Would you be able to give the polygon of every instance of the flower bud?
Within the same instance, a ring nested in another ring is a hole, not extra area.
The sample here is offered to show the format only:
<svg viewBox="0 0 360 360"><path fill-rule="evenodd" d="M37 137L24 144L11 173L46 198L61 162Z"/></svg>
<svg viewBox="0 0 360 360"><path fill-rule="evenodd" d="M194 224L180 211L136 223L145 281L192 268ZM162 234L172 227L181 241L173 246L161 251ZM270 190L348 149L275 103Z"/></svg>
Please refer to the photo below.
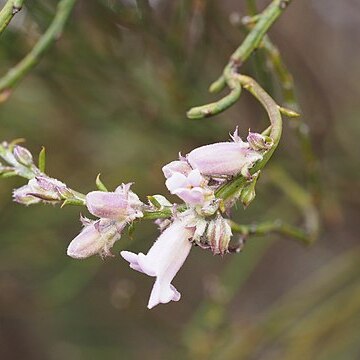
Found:
<svg viewBox="0 0 360 360"><path fill-rule="evenodd" d="M267 150L271 148L273 144L273 139L267 136L264 136L258 133L254 133L250 132L247 138L247 140L251 148L258 151L263 150Z"/></svg>
<svg viewBox="0 0 360 360"><path fill-rule="evenodd" d="M107 219L102 219L95 222L87 221L87 223L79 235L74 238L69 245L67 251L67 255L76 259L82 259L98 254L103 257L111 255L110 249L116 241L120 239L122 230L123 230L125 223L121 224Z"/></svg>
<svg viewBox="0 0 360 360"><path fill-rule="evenodd" d="M256 193L254 187L245 187L241 192L240 199L244 207L247 208L254 199L256 195Z"/></svg>
<svg viewBox="0 0 360 360"><path fill-rule="evenodd" d="M240 200L243 204L243 205L246 209L254 199L256 195L255 189L256 183L260 173L260 171L259 171L253 175L252 178L251 182L244 186L244 187L241 191L240 196Z"/></svg>
<svg viewBox="0 0 360 360"><path fill-rule="evenodd" d="M116 220L133 220L138 217L142 217L143 215L141 211L143 204L139 199L137 195L130 190L131 184L124 184L120 186L113 192L94 191L87 194L86 199L86 204L90 213L100 218L106 218Z"/></svg>
<svg viewBox="0 0 360 360"><path fill-rule="evenodd" d="M14 190L13 195L14 201L15 201L21 204L28 205L37 203L41 201L48 202L60 201L64 198L61 195L65 193L67 188L65 184L55 179L44 176L38 176L29 180L28 184L18 189Z"/></svg>
<svg viewBox="0 0 360 360"><path fill-rule="evenodd" d="M212 144L200 147L192 151L186 156L189 163L194 169L198 169L202 175L215 176L233 176L239 174L244 167L251 168L255 162L262 159L262 155L258 152L250 148L247 143L238 141L239 142L225 142Z"/></svg>
<svg viewBox="0 0 360 360"><path fill-rule="evenodd" d="M208 244L209 244L214 255L220 254L224 255L228 250L229 243L232 235L231 226L230 227L229 222L220 215L219 214L215 219L210 221L208 225L207 232L206 232Z"/></svg>
<svg viewBox="0 0 360 360"><path fill-rule="evenodd" d="M30 151L23 147L18 145L17 145L14 147L13 154L17 162L27 167L31 166L33 163L33 158L31 153L30 152Z"/></svg>
<svg viewBox="0 0 360 360"><path fill-rule="evenodd" d="M58 201L62 200L62 193L64 193L67 188L65 184L58 180L44 176L37 176L29 181L29 185L31 193L35 196L46 201L46 200L53 201Z"/></svg>

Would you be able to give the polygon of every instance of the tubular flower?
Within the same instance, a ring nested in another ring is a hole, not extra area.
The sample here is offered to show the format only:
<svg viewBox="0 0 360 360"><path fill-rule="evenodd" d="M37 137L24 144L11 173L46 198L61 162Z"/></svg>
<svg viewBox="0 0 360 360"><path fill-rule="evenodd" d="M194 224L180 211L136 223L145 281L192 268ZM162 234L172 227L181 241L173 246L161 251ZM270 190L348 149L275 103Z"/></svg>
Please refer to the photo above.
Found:
<svg viewBox="0 0 360 360"><path fill-rule="evenodd" d="M250 176L248 171L257 161L261 160L263 156L261 152L253 149L248 142L242 141L238 134L236 129L232 137L233 141L231 142L224 142L207 145L192 150L186 157L187 160L192 167L199 170L202 175L213 176L233 176L242 173L246 177Z"/></svg>
<svg viewBox="0 0 360 360"><path fill-rule="evenodd" d="M121 256L130 263L130 267L135 270L157 278L156 279L150 297L148 304L148 309L152 308L160 303L167 303L171 301L176 301L180 300L181 295L171 283L173 279L185 261L190 251L192 245L190 241L196 228L186 226L182 220L178 218L170 226L165 229L145 256L143 253L136 254L128 251L122 251Z"/></svg>
<svg viewBox="0 0 360 360"><path fill-rule="evenodd" d="M185 202L190 205L203 205L205 202L214 198L214 194L212 190L207 187L207 180L201 175L199 170L195 169L190 171L187 175L179 172L174 172L166 181L166 185L170 192L178 196Z"/></svg>

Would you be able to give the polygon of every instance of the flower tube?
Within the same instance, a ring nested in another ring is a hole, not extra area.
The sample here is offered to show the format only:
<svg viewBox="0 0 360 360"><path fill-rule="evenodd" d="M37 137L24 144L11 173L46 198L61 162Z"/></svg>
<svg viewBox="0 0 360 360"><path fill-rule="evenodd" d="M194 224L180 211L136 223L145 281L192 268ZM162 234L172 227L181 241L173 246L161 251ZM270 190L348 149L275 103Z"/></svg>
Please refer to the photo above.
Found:
<svg viewBox="0 0 360 360"><path fill-rule="evenodd" d="M181 295L171 283L173 279L185 261L189 253L192 246L190 241L196 228L187 228L180 219L176 219L159 237L145 256L143 253L136 254L128 251L122 251L121 256L130 263L130 267L135 270L157 278L156 279L150 297L148 304L148 309L152 308L160 303L167 303L171 301L176 301L180 300Z"/></svg>

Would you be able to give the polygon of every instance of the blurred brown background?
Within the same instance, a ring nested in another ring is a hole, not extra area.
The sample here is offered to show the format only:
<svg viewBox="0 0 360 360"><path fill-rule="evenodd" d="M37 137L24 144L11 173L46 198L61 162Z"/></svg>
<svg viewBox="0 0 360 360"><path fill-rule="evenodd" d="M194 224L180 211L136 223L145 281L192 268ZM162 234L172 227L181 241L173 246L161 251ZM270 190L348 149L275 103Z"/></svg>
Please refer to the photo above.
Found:
<svg viewBox="0 0 360 360"><path fill-rule="evenodd" d="M315 151L320 160L320 193L321 233L318 242L308 249L292 240L273 235L250 240L241 254L215 257L209 252L194 248L174 282L182 295L181 302L158 306L149 312L146 306L153 280L131 270L117 254L123 248L146 252L159 233L151 222L143 222L137 227L132 241L126 235L114 246L115 257L102 261L99 257L78 262L66 256L66 246L80 230L79 212L86 209L37 206L26 208L12 203L11 190L25 183L22 179L2 179L0 185L0 359L7 359L197 359L290 359L343 360L360 358L360 320L359 213L360 5L357 0L295 0L270 31L294 77L304 120L309 124ZM144 199L147 194L166 193L161 167L181 153L207 143L228 139L228 135L238 124L243 135L250 128L259 131L267 125L263 111L245 91L238 104L218 117L195 122L186 119L185 112L189 107L211 101L217 97L207 94L208 85L220 74L230 55L243 39L243 33L230 24L229 16L246 14L244 1L84 0L78 2L62 37L31 74L24 79L7 102L0 106L0 140L25 137L29 148L36 154L43 144L47 150L47 173L84 193L94 189L96 175L101 171L104 182L112 189L123 182L135 181L133 189ZM52 19L57 1L29 1L1 37L0 69L3 74L27 53ZM241 224L280 218L301 225L303 220L297 209L267 178L266 169L258 185L256 200L245 212L239 207L233 215ZM285 130L280 146L268 168L278 165L305 187L304 164L296 136L285 121ZM256 77L252 59L241 71ZM268 89L281 104L281 99L276 87ZM269 1L259 1L262 9Z"/></svg>

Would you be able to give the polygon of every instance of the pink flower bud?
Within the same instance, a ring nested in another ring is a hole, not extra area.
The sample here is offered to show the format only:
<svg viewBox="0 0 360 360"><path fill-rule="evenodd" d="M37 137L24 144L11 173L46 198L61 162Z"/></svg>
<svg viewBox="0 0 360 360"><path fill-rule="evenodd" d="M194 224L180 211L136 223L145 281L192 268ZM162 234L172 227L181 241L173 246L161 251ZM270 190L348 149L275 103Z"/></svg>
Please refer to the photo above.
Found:
<svg viewBox="0 0 360 360"><path fill-rule="evenodd" d="M192 167L199 170L202 175L215 176L231 176L239 174L243 168L249 168L253 166L255 162L262 159L262 154L254 150L250 149L249 144L244 142L222 142L203 146L193 150L187 156L188 161Z"/></svg>
<svg viewBox="0 0 360 360"><path fill-rule="evenodd" d="M213 253L215 255L219 254L224 255L228 250L229 243L232 235L231 225L230 227L228 220L224 219L220 214L214 219L209 222L206 235L207 235L207 241L210 246Z"/></svg>
<svg viewBox="0 0 360 360"><path fill-rule="evenodd" d="M102 219L95 222L89 220L79 235L72 240L67 249L67 255L76 259L82 259L98 254L103 257L106 256L111 256L110 250L115 242L121 238L121 232L125 225L125 223L117 223L113 221L105 219Z"/></svg>
<svg viewBox="0 0 360 360"><path fill-rule="evenodd" d="M250 146L253 150L261 151L262 150L267 150L271 148L273 144L273 140L270 137L261 135L261 134L249 132L247 139L248 142Z"/></svg>
<svg viewBox="0 0 360 360"><path fill-rule="evenodd" d="M86 204L90 213L100 218L105 218L117 220L132 220L143 215L140 210L143 204L139 199L137 195L130 190L130 184L123 184L113 192L94 191L87 194L86 199Z"/></svg>

